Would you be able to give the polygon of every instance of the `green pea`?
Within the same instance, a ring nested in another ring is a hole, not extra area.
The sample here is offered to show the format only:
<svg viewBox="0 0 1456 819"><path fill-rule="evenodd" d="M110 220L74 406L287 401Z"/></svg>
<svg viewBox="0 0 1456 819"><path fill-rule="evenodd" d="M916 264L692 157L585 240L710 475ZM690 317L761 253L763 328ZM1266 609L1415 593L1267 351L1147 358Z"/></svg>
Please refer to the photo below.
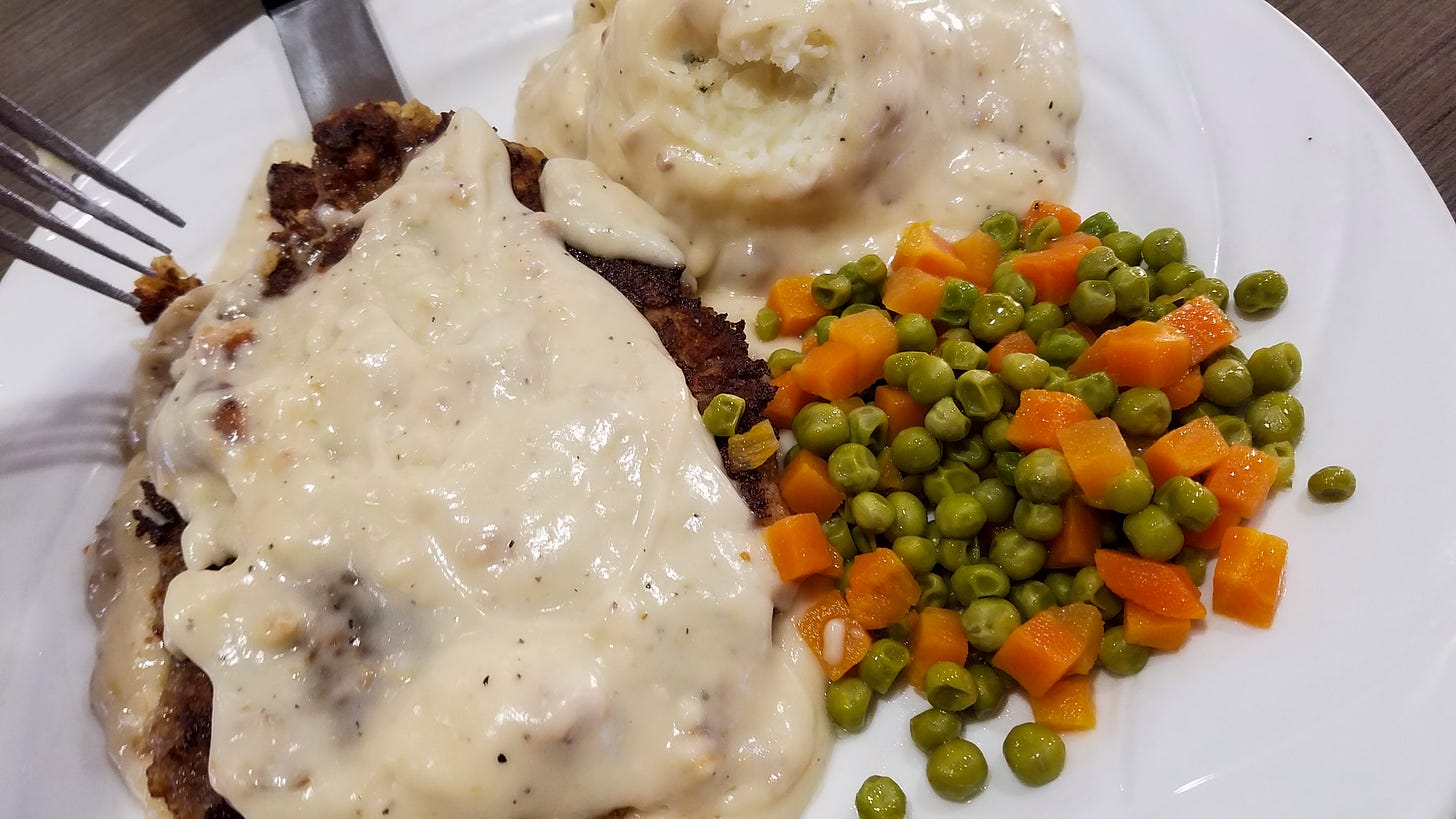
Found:
<svg viewBox="0 0 1456 819"><path fill-rule="evenodd" d="M924 424L927 431L938 440L948 442L958 441L965 438L970 434L971 422L960 409L954 398L947 396L936 401L927 412Z"/></svg>
<svg viewBox="0 0 1456 819"><path fill-rule="evenodd" d="M878 484L881 473L878 460L868 447L853 442L840 445L828 457L828 470L831 481L844 492L851 495L873 489Z"/></svg>
<svg viewBox="0 0 1456 819"><path fill-rule="evenodd" d="M1053 365L1050 368L1047 380L1043 387L1045 389L1055 391L1064 391L1065 385L1071 380L1068 371L1064 368Z"/></svg>
<svg viewBox="0 0 1456 819"><path fill-rule="evenodd" d="M760 341L767 342L779 337L781 327L781 319L777 312L770 308L765 307L757 311L754 324L755 334Z"/></svg>
<svg viewBox="0 0 1456 819"><path fill-rule="evenodd" d="M1070 467L1059 451L1048 448L1034 450L1022 458L1016 469L1015 486L1020 496L1038 503L1060 504L1072 490L1074 482Z"/></svg>
<svg viewBox="0 0 1456 819"><path fill-rule="evenodd" d="M1118 315L1131 318L1140 316L1145 310L1151 299L1150 279L1146 271L1139 267L1131 266L1122 266L1109 273L1108 282L1112 286L1116 304L1116 311Z"/></svg>
<svg viewBox="0 0 1456 819"><path fill-rule="evenodd" d="M1150 655L1149 649L1143 646L1129 643L1125 639L1124 627L1119 625L1105 630L1099 650L1098 658L1101 665L1111 673L1120 676L1129 676L1137 673L1145 667Z"/></svg>
<svg viewBox="0 0 1456 819"><path fill-rule="evenodd" d="M845 677L828 684L825 695L826 708L833 724L846 731L855 732L862 730L867 723L869 709L873 696L870 686L860 677Z"/></svg>
<svg viewBox="0 0 1456 819"><path fill-rule="evenodd" d="M1253 379L1247 366L1233 357L1215 360L1204 369L1202 394L1204 398L1222 407L1233 408L1241 405L1252 397L1254 388Z"/></svg>
<svg viewBox="0 0 1456 819"><path fill-rule="evenodd" d="M981 223L979 229L986 233L996 240L1003 253L1016 247L1020 237L1020 223L1016 216L1008 211L999 211L992 214Z"/></svg>
<svg viewBox="0 0 1456 819"><path fill-rule="evenodd" d="M915 607L921 609L931 607L944 608L949 602L950 590L947 581L940 575L933 572L917 576L917 582L921 589L921 595Z"/></svg>
<svg viewBox="0 0 1456 819"><path fill-rule="evenodd" d="M1124 518L1122 528L1129 541L1140 556L1146 559L1158 561L1167 561L1174 557L1183 546L1184 540L1183 531L1170 513L1156 505L1150 505Z"/></svg>
<svg viewBox="0 0 1456 819"><path fill-rule="evenodd" d="M993 540L990 555L993 564L1000 567L1010 579L1018 581L1030 578L1043 568L1046 558L1046 549L1044 545L1023 535L1014 529L1008 529L997 533Z"/></svg>
<svg viewBox="0 0 1456 819"><path fill-rule="evenodd" d="M934 541L922 536L910 535L902 535L894 539L892 546L893 551L901 558L913 574L919 575L932 571L936 566L938 555L938 550Z"/></svg>
<svg viewBox="0 0 1456 819"><path fill-rule="evenodd" d="M1285 392L1275 391L1259 396L1250 404L1245 413L1245 419L1252 434L1253 441L1260 445L1276 442L1295 442L1304 432L1305 418L1303 406L1296 398Z"/></svg>
<svg viewBox="0 0 1456 819"><path fill-rule="evenodd" d="M910 721L910 734L913 742L922 752L929 753L946 742L959 736L962 726L962 718L959 714L936 708L931 708L912 717Z"/></svg>
<svg viewBox="0 0 1456 819"><path fill-rule="evenodd" d="M1076 273L1076 277L1079 283L1089 281L1106 280L1114 270L1125 265L1111 248L1103 246L1090 249L1079 261Z"/></svg>
<svg viewBox="0 0 1456 819"><path fill-rule="evenodd" d="M811 287L811 293L814 300L821 309L832 311L836 311L849 303L853 292L853 283L849 277L841 273L822 273L814 277Z"/></svg>
<svg viewBox="0 0 1456 819"><path fill-rule="evenodd" d="M1100 239L1118 230L1118 226L1115 220L1105 211L1100 211L1085 218L1077 228L1077 232L1085 233L1096 237Z"/></svg>
<svg viewBox="0 0 1456 819"><path fill-rule="evenodd" d="M937 504L948 495L957 492L969 493L980 481L979 476L964 463L947 459L932 471L926 474L922 484L922 489L928 501L933 504Z"/></svg>
<svg viewBox="0 0 1456 819"><path fill-rule="evenodd" d="M850 558L858 552L848 522L839 515L834 515L823 522L820 526L830 543L843 558Z"/></svg>
<svg viewBox="0 0 1456 819"><path fill-rule="evenodd" d="M874 311L878 312L888 320L893 318L888 311L869 302L861 300L852 303L844 307L839 314L841 318L864 312ZM876 298L872 293L861 294L860 285L857 284L854 299L872 299Z"/></svg>
<svg viewBox="0 0 1456 819"><path fill-rule="evenodd" d="M976 301L971 310L969 326L974 336L978 341L993 344L1005 336L1020 329L1025 313L1023 306L1010 296L1003 293L987 293Z"/></svg>
<svg viewBox="0 0 1456 819"><path fill-rule="evenodd" d="M767 361L772 377L776 378L787 372L795 365L803 360L804 354L799 351L784 348L773 351L769 356Z"/></svg>
<svg viewBox="0 0 1456 819"><path fill-rule="evenodd" d="M950 278L945 281L942 297L935 315L935 319L945 325L964 326L968 323L973 306L980 296L980 291L975 285L962 279Z"/></svg>
<svg viewBox="0 0 1456 819"><path fill-rule="evenodd" d="M702 421L708 432L716 437L727 437L735 434L740 419L746 408L746 400L736 395L720 393L712 398L702 413Z"/></svg>
<svg viewBox="0 0 1456 819"><path fill-rule="evenodd" d="M1153 230L1143 240L1141 247L1142 260L1146 261L1149 268L1155 270L1174 263L1183 263L1186 259L1186 241L1182 233L1174 228L1166 227Z"/></svg>
<svg viewBox="0 0 1456 819"><path fill-rule="evenodd" d="M1150 477L1141 470L1132 467L1117 475L1109 484L1104 494L1103 503L1110 509L1120 514L1129 515L1142 509L1150 503L1154 495L1154 485Z"/></svg>
<svg viewBox="0 0 1456 819"><path fill-rule="evenodd" d="M1251 446L1254 440L1250 427L1243 419L1230 415L1215 415L1212 419L1227 443L1231 446Z"/></svg>
<svg viewBox="0 0 1456 819"><path fill-rule="evenodd" d="M949 327L941 333L940 338L942 344L952 341L972 341L973 337L969 329L965 327Z"/></svg>
<svg viewBox="0 0 1456 819"><path fill-rule="evenodd" d="M1098 609L1106 620L1119 614L1123 607L1123 600L1106 587L1094 565L1079 570L1073 578L1071 589L1071 601L1089 603Z"/></svg>
<svg viewBox="0 0 1456 819"><path fill-rule="evenodd" d="M868 777L862 784L856 794L855 801L856 811L858 819L905 819L907 812L907 805L905 793L894 780L885 776L878 775Z"/></svg>
<svg viewBox="0 0 1456 819"><path fill-rule="evenodd" d="M1233 296L1236 306L1244 313L1255 314L1280 308L1288 296L1288 283L1282 275L1272 270L1264 270L1244 276L1234 288Z"/></svg>
<svg viewBox="0 0 1456 819"><path fill-rule="evenodd" d="M900 432L891 443L889 449L893 463L903 474L920 474L932 470L941 461L942 451L940 443L922 427L910 427Z"/></svg>
<svg viewBox="0 0 1456 819"><path fill-rule="evenodd" d="M1064 235L1059 220L1053 216L1046 216L1033 223L1026 234L1024 246L1027 251L1036 251L1043 250L1052 241Z"/></svg>
<svg viewBox="0 0 1456 819"><path fill-rule="evenodd" d="M887 497L896 519L886 533L892 539L904 536L920 536L926 531L928 516L926 507L919 497L912 493L904 491L891 492Z"/></svg>
<svg viewBox="0 0 1456 819"><path fill-rule="evenodd" d="M1010 486L998 479L993 478L982 481L969 493L980 505L987 522L1000 523L1007 521L1013 516L1016 496Z"/></svg>
<svg viewBox="0 0 1456 819"><path fill-rule="evenodd" d="M833 315L829 315L821 318L814 323L812 330L815 335L817 341L821 344L827 342L829 335L829 328L834 321L838 320L838 316Z"/></svg>
<svg viewBox="0 0 1456 819"><path fill-rule="evenodd" d="M1024 622L1041 611L1058 605L1055 593L1051 587L1045 582L1036 580L1029 580L1013 586L1007 598L1015 605Z"/></svg>
<svg viewBox="0 0 1456 819"><path fill-rule="evenodd" d="M847 415L850 431L850 442L866 447L872 452L878 452L887 444L888 424L888 416L882 409L873 405L866 405L850 410Z"/></svg>
<svg viewBox="0 0 1456 819"><path fill-rule="evenodd" d="M1044 333L1037 347L1037 354L1052 364L1063 367L1070 366L1090 345L1082 335L1071 329L1059 328Z"/></svg>
<svg viewBox="0 0 1456 819"><path fill-rule="evenodd" d="M899 351L909 351L934 352L938 343L938 336L931 321L920 314L909 313L902 315L895 320Z"/></svg>
<svg viewBox="0 0 1456 819"><path fill-rule="evenodd" d="M972 470L978 470L990 463L991 451L982 437L973 435L961 441L950 444L946 447L945 458L963 464Z"/></svg>
<svg viewBox="0 0 1456 819"><path fill-rule="evenodd" d="M816 455L826 458L840 445L849 441L849 425L846 413L834 405L815 401L803 407L796 416L791 425L797 441L800 446Z"/></svg>
<svg viewBox="0 0 1456 819"><path fill-rule="evenodd" d="M883 375L885 382L892 386L903 388L907 386L911 370L923 361L932 357L929 353L918 351L909 351L892 354L885 360Z"/></svg>
<svg viewBox="0 0 1456 819"><path fill-rule="evenodd" d="M992 718L1001 711L1009 696L1009 687L1005 678L993 668L983 663L971 663L968 668L977 684L977 701L969 710L969 718L976 720L982 720Z"/></svg>
<svg viewBox="0 0 1456 819"><path fill-rule="evenodd" d="M903 644L891 639L883 638L874 642L858 666L858 675L878 694L884 695L894 683L900 673L910 663L910 654L908 648Z"/></svg>
<svg viewBox="0 0 1456 819"><path fill-rule="evenodd" d="M910 369L906 387L912 398L919 403L928 405L953 393L956 386L956 376L951 366L944 359L927 354L926 357L917 361Z"/></svg>
<svg viewBox="0 0 1456 819"><path fill-rule="evenodd" d="M1001 411L1004 401L999 381L995 375L986 370L975 369L963 372L955 379L954 388L955 397L963 412L969 418L979 420L993 419Z"/></svg>
<svg viewBox="0 0 1456 819"><path fill-rule="evenodd" d="M1069 381L1063 385L1064 391L1077 396L1084 401L1096 416L1106 412L1113 406L1119 393L1116 384L1107 373L1098 371Z"/></svg>
<svg viewBox="0 0 1456 819"><path fill-rule="evenodd" d="M1195 281L1177 295L1185 302L1201 296L1206 296L1211 300L1222 310L1226 310L1230 297L1230 291L1226 283L1220 279L1212 277L1206 277Z"/></svg>
<svg viewBox="0 0 1456 819"><path fill-rule="evenodd" d="M988 354L972 341L966 340L946 340L941 343L938 353L956 372L963 372L968 370L984 368L988 359Z"/></svg>
<svg viewBox="0 0 1456 819"><path fill-rule="evenodd" d="M1172 412L1167 395L1159 389L1145 387L1135 387L1122 392L1115 401L1111 411L1111 417L1126 435L1142 437L1156 437L1166 432L1172 419Z"/></svg>
<svg viewBox="0 0 1456 819"><path fill-rule="evenodd" d="M969 644L978 650L988 654L997 651L1011 634L1022 622L1020 614L1011 602L1001 597L982 597L971 602L962 613L962 622Z"/></svg>
<svg viewBox="0 0 1456 819"><path fill-rule="evenodd" d="M936 520L943 536L951 538L970 538L975 536L986 522L987 518L986 512L974 493L987 483L983 481L971 494L963 493L952 493L941 500L936 507Z"/></svg>
<svg viewBox="0 0 1456 819"><path fill-rule="evenodd" d="M1063 514L1061 505L1036 503L1026 499L1018 500L1013 513L1013 522L1016 531L1028 538L1042 542L1049 541L1063 530Z"/></svg>
<svg viewBox="0 0 1456 819"><path fill-rule="evenodd" d="M1013 270L995 273L992 280L992 292L1009 296L1026 310L1035 304L1036 288L1028 279ZM1023 318L1023 330L1026 325Z"/></svg>
<svg viewBox="0 0 1456 819"><path fill-rule="evenodd" d="M1177 307L1175 297L1163 295L1155 298L1150 301L1139 318L1144 321L1157 322Z"/></svg>
<svg viewBox="0 0 1456 819"><path fill-rule="evenodd" d="M955 568L950 579L951 592L962 606L966 606L983 597L1004 597L1010 592L1011 582L1005 571L998 566L988 563L972 563Z"/></svg>
<svg viewBox="0 0 1456 819"><path fill-rule="evenodd" d="M992 452L1012 450L1016 447L1006 439L1005 434L1010 422L1010 415L1001 414L985 422L982 431L982 438Z"/></svg>
<svg viewBox="0 0 1456 819"><path fill-rule="evenodd" d="M1050 364L1045 360L1031 353L1015 352L1007 355L1003 358L1000 375L1001 380L1016 390L1036 389L1044 385L1050 373Z"/></svg>
<svg viewBox="0 0 1456 819"><path fill-rule="evenodd" d="M850 515L856 525L869 534L875 535L888 531L895 521L895 514L893 508L884 496L872 491L864 491L853 496L850 502Z"/></svg>
<svg viewBox="0 0 1456 819"><path fill-rule="evenodd" d="M963 711L973 705L977 693L974 679L966 668L959 663L945 661L934 664L927 670L924 681L924 691L926 699L933 707L946 711L955 712Z"/></svg>
<svg viewBox="0 0 1456 819"><path fill-rule="evenodd" d="M931 752L927 761L926 773L930 786L941 798L951 801L967 801L979 793L984 787L988 777L988 767L983 753L975 744L963 739L957 738L945 742Z"/></svg>
<svg viewBox="0 0 1456 819"><path fill-rule="evenodd" d="M1009 731L1003 742L1003 756L1014 775L1025 784L1032 787L1043 786L1057 779L1063 770L1065 763L1065 744L1059 735L1047 727L1033 722L1018 724Z"/></svg>
<svg viewBox="0 0 1456 819"><path fill-rule="evenodd" d="M1111 283L1104 280L1088 280L1080 283L1072 293L1068 307L1073 319L1087 326L1095 326L1105 321L1116 311L1116 297Z"/></svg>
<svg viewBox="0 0 1456 819"><path fill-rule="evenodd" d="M1250 357L1247 365L1253 381L1254 392L1258 394L1274 391L1287 391L1297 384L1302 374L1302 358L1297 347L1291 343L1285 342L1256 350Z"/></svg>
<svg viewBox="0 0 1456 819"><path fill-rule="evenodd" d="M1057 605L1067 605L1076 601L1073 595L1073 585L1074 579L1072 575L1064 572L1051 572L1046 575L1043 582L1050 588L1055 596Z"/></svg>
<svg viewBox="0 0 1456 819"><path fill-rule="evenodd" d="M1013 451L997 452L993 457L993 465L998 479L1009 486L1013 486L1015 482L1015 471L1023 457L1020 452Z"/></svg>
<svg viewBox="0 0 1456 819"><path fill-rule="evenodd" d="M1218 515L1219 505L1216 496L1204 486L1191 478L1178 476L1167 479L1154 495L1154 503L1172 516L1182 529L1192 532L1203 532Z"/></svg>
<svg viewBox="0 0 1456 819"><path fill-rule="evenodd" d="M978 549L972 540L960 538L941 537L939 541L938 562L941 567L952 574L959 569L971 564L980 558ZM956 592L954 584L949 584L952 595Z"/></svg>
<svg viewBox="0 0 1456 819"><path fill-rule="evenodd" d="M1156 272L1153 276L1153 284L1157 291L1168 296L1176 297L1199 280L1206 276L1203 270L1193 265L1181 261L1167 264L1156 268Z"/></svg>
<svg viewBox="0 0 1456 819"><path fill-rule="evenodd" d="M1282 489L1292 487L1292 479L1296 468L1295 449L1292 443L1279 441L1261 446L1260 450L1278 459L1278 466L1273 487Z"/></svg>
<svg viewBox="0 0 1456 819"><path fill-rule="evenodd" d="M1206 400L1201 400L1175 413L1175 419L1178 424L1185 424L1203 417L1213 418L1225 413L1225 409Z"/></svg>
<svg viewBox="0 0 1456 819"><path fill-rule="evenodd" d="M1034 341L1039 341L1048 331L1063 327L1065 320L1062 310L1059 306L1049 302L1036 302L1027 307L1022 328Z"/></svg>
<svg viewBox="0 0 1456 819"><path fill-rule="evenodd" d="M1123 263L1130 266L1135 266L1141 263L1143 238L1137 234L1129 231L1118 231L1101 238L1103 246L1110 248Z"/></svg>
<svg viewBox="0 0 1456 819"><path fill-rule="evenodd" d="M1189 572L1190 578L1195 586L1201 586L1206 578L1208 556L1203 550L1190 546L1185 546L1174 559L1174 563L1183 567Z"/></svg>
<svg viewBox="0 0 1456 819"><path fill-rule="evenodd" d="M1319 469L1309 477L1307 484L1308 490L1315 499L1324 502L1341 502L1348 499L1354 494L1356 487L1356 475L1348 468L1337 466L1329 466Z"/></svg>

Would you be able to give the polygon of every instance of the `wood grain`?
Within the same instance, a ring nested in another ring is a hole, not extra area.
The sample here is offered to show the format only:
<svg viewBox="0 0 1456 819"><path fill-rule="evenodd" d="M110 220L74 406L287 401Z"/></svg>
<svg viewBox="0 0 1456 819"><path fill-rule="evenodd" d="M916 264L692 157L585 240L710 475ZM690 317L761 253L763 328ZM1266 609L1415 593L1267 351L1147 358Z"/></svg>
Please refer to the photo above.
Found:
<svg viewBox="0 0 1456 819"><path fill-rule="evenodd" d="M156 95L205 54L260 13L255 0L0 0L0 89L92 151L99 150ZM1332 0L1270 0L1274 5L1332 54L1371 95L1404 136L1433 179L1448 209L1456 211L1456 3L1451 0L1369 0L1357 4ZM8 213L0 213L0 225L22 232L29 231ZM1165 2L1218 2L1214 0L1161 0ZM0 254L0 270L10 261ZM12 184L3 173L0 183Z"/></svg>

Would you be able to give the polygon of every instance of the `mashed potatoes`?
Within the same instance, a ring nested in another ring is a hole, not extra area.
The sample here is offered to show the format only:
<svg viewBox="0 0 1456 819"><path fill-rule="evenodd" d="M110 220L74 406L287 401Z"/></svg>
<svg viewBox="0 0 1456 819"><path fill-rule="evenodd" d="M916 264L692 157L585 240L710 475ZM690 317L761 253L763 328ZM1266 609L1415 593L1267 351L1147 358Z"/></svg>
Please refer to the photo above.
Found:
<svg viewBox="0 0 1456 819"><path fill-rule="evenodd" d="M1057 198L1067 194L1074 166L1073 129L1081 104L1069 24L1050 0L579 0L575 32L561 48L532 68L518 99L517 127L522 138L557 156L587 157L675 222L692 271L704 279L706 295L721 309L728 294L758 292L775 277L889 249L906 222L931 216L951 229L970 229L993 209L1024 207L1033 198Z"/></svg>

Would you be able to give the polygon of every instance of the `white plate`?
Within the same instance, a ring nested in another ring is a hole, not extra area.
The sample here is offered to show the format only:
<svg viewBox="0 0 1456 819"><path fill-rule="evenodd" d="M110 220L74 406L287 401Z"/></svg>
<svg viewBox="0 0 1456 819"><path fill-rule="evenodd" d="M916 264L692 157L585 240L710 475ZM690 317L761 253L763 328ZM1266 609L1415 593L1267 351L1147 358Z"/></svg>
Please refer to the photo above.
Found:
<svg viewBox="0 0 1456 819"><path fill-rule="evenodd" d="M1010 776L998 751L1005 728L1028 713L1018 704L994 724L968 727L991 761L992 785L970 807L991 816L1450 817L1456 814L1456 538L1439 513L1456 495L1448 410L1456 391L1435 354L1456 348L1448 305L1456 303L1456 228L1430 182L1388 121L1336 64L1272 9L1254 0L1221 3L1067 0L1083 59L1087 103L1080 131L1081 175L1072 204L1087 212L1105 208L1139 233L1169 223L1185 230L1194 259L1229 281L1263 266L1286 272L1294 294L1275 322L1245 322L1246 349L1289 337L1301 346L1307 363L1299 394L1310 411L1297 479L1330 462L1350 465L1361 477L1358 496L1340 507L1319 507L1298 490L1280 496L1256 523L1291 540L1287 586L1277 622L1267 633L1212 616L1179 654L1157 658L1135 679L1098 679L1099 729L1068 738L1068 770L1054 785L1030 792ZM136 811L108 764L86 702L93 633L83 607L81 551L116 485L119 464L113 450L140 329L128 311L19 265L0 284L0 536L6 559L0 587L0 817L133 816ZM304 135L306 123L270 25L260 19L216 50L147 108L102 156L189 218L189 228L174 239L181 262L204 276L233 221L248 180L270 140ZM374 4L385 38L410 91L437 108L475 106L509 134L514 91L531 58L550 50L569 25L569 0L431 0ZM905 740L904 724L916 705L904 696L882 705L869 733L838 744L812 816L844 816L864 775L887 772L906 787L916 816L957 815L968 809L938 801L923 783L921 755ZM56 252L93 266L92 260L61 246Z"/></svg>

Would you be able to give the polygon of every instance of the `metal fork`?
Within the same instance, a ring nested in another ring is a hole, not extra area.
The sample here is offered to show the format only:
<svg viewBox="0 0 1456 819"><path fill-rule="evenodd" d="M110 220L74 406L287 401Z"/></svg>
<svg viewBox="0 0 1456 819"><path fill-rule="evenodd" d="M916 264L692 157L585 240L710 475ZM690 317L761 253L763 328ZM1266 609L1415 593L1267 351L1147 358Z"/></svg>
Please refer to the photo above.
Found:
<svg viewBox="0 0 1456 819"><path fill-rule="evenodd" d="M0 93L0 125L39 150L47 151L107 188L129 199L178 227L186 225L183 219L115 174L76 144ZM164 253L171 253L168 247L109 211L77 189L71 182L53 173L12 145L0 141L0 166L27 181L31 186L50 194L102 222ZM137 297L109 284L0 227L0 248L17 258L95 292L134 307L139 303ZM0 184L0 205L30 221L97 253L145 275L154 275L150 268L110 248L20 195Z"/></svg>

